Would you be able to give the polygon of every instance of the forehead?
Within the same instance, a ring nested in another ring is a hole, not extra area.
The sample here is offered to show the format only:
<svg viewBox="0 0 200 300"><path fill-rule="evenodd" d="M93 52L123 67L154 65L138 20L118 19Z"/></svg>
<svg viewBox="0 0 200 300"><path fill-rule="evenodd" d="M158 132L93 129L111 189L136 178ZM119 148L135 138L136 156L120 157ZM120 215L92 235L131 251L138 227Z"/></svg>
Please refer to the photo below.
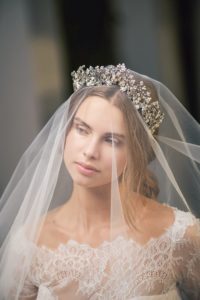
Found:
<svg viewBox="0 0 200 300"><path fill-rule="evenodd" d="M107 130L113 131L111 130L116 131L119 133L125 134L125 127L123 115L119 108L115 106L111 103L105 99L98 96L91 96L87 98L83 101L83 102L79 107L76 113L75 117L79 118L82 120L94 129L99 129L103 131L109 131Z"/></svg>

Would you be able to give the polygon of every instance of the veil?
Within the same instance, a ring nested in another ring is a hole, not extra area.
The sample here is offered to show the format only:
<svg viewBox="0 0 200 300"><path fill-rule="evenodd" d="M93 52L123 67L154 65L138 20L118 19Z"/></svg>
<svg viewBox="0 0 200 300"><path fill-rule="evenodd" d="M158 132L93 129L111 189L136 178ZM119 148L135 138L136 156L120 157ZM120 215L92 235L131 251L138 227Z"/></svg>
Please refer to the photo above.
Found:
<svg viewBox="0 0 200 300"><path fill-rule="evenodd" d="M95 111L95 119L102 119L102 124L109 134L103 142L109 147L110 159L110 171L109 190L110 200L108 204L109 220L109 227L107 233L102 235L98 244L108 243L107 252L112 251L111 243L122 237L127 240L131 238L131 228L134 228L134 219L137 212L134 204L141 195L167 205L173 206L185 211L191 211L195 216L200 216L200 203L199 199L200 191L200 126L169 90L161 83L150 78L127 69L134 81L136 100L142 101L142 92L137 90L140 85L147 95L147 104L134 104L127 95L126 82L121 85L114 83L113 66L109 66L102 71L105 78L112 71L109 81L102 76L96 83L94 69L87 69L80 81L79 76L83 71L74 75L75 91L57 110L23 155L16 168L0 200L0 287L1 299L19 299L25 285L29 273L33 272L32 265L39 244L41 233L46 225L46 218L53 212L67 203L73 192L74 184L73 177L66 167L64 157L74 155L73 148L66 140L74 125L74 120L78 112L88 98L93 96L103 98L101 93L103 89L112 104L115 94L129 102L120 110L124 113L130 136L127 142L130 151L126 152L126 163L121 171L119 169L118 154L121 150L116 141L115 111L111 110L108 123L104 125L104 115L99 115L101 111ZM85 299L81 295L81 287L76 282L71 288L71 299ZM79 141L85 133L81 131L86 129L78 127ZM69 235L69 240L76 242L76 236ZM89 187L93 177L86 178ZM126 73L123 68L123 73L127 80L131 80ZM93 291L88 282L88 293ZM90 106L85 111L85 117L90 110ZM119 108L121 104L113 104ZM85 75L88 81L82 79ZM143 111L146 106L148 110ZM124 68L124 64L119 66Z"/></svg>

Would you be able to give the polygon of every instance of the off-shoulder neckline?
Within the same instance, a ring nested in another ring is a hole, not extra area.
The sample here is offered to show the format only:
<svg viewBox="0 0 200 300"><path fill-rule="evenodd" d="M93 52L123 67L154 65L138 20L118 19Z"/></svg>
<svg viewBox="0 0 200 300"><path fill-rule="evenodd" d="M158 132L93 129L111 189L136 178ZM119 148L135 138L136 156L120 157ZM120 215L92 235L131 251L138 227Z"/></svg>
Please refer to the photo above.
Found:
<svg viewBox="0 0 200 300"><path fill-rule="evenodd" d="M125 241L129 244L131 244L135 247L141 250L144 249L148 248L150 245L155 243L155 242L163 239L167 236L172 236L173 229L177 226L179 222L182 218L182 213L190 214L193 218L193 215L189 212L184 212L174 207L169 206L171 207L174 214L174 220L172 224L167 228L165 230L160 236L156 237L151 237L146 243L142 244L136 241L134 238L130 237L126 237L121 234L116 236L114 239L110 240L106 240L102 241L99 245L95 247L88 243L83 243L71 238L64 242L59 243L59 245L54 249L49 247L45 245L41 245L39 246L29 239L28 239L26 235L25 230L24 231L22 227L22 232L21 232L24 238L25 242L26 242L36 250L41 251L47 251L51 253L53 253L59 251L63 251L64 249L68 249L73 247L93 251L97 251L105 248L106 247L114 245L119 243L120 245L120 242ZM188 225L190 225L190 221Z"/></svg>

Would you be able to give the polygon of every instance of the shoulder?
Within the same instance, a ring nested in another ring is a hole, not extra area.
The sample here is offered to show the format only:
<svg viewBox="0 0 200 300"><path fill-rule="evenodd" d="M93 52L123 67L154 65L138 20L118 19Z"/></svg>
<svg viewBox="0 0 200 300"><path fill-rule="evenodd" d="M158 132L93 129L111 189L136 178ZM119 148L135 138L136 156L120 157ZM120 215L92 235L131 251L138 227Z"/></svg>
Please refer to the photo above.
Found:
<svg viewBox="0 0 200 300"><path fill-rule="evenodd" d="M183 211L173 207L172 208L174 212L176 223L176 225L189 227L198 226L200 220L193 215L192 212L188 211Z"/></svg>
<svg viewBox="0 0 200 300"><path fill-rule="evenodd" d="M61 242L65 243L67 239L67 232L58 224L60 207L57 208L49 212L42 221L42 226L41 224L40 228L37 241L37 246L43 246L47 247L51 249L54 249L58 247Z"/></svg>
<svg viewBox="0 0 200 300"><path fill-rule="evenodd" d="M171 233L174 240L178 241L182 240L187 241L193 241L196 239L200 240L200 220L194 216L191 212L186 212L173 207L172 206L172 210L174 211L174 216L175 216L173 225L171 229Z"/></svg>
<svg viewBox="0 0 200 300"><path fill-rule="evenodd" d="M146 199L145 202L145 209L144 218L145 223L147 223L148 227L150 226L154 227L159 231L164 231L173 225L176 217L174 211L172 207L162 204L157 201L150 199Z"/></svg>
<svg viewBox="0 0 200 300"><path fill-rule="evenodd" d="M140 228L141 233L142 231L143 237L145 234L147 240L150 238L160 238L174 226L176 220L176 216L174 212L174 209L166 205L164 205L155 200L149 199L150 198L146 198L144 199L143 200L144 208L142 211L141 216L143 216L139 218L139 226L136 227Z"/></svg>
<svg viewBox="0 0 200 300"><path fill-rule="evenodd" d="M150 200L152 201L147 201L147 207L145 215L145 219L144 221L146 225L145 229L154 232L155 236L162 236L166 231L169 236L174 242L179 240L185 237L189 238L193 236L197 236L200 232L200 221L190 212L185 212L174 207L164 204L158 202L154 200Z"/></svg>
<svg viewBox="0 0 200 300"><path fill-rule="evenodd" d="M171 206L163 204L158 204L155 209L158 216L156 224L159 224L158 228L164 228L167 235L174 244L185 245L192 245L197 244L200 251L200 219L196 218L191 212L187 212L183 211Z"/></svg>

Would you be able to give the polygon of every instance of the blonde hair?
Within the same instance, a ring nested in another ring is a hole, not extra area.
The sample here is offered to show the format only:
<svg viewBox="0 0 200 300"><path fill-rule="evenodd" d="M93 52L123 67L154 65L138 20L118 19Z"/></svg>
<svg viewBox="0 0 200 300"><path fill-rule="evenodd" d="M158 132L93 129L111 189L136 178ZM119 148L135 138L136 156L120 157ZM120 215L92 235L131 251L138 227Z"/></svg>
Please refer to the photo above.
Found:
<svg viewBox="0 0 200 300"><path fill-rule="evenodd" d="M155 158L153 150L152 150L147 132L142 122L140 115L129 98L116 86L100 86L96 87L89 87L80 89L72 95L70 104L69 113L70 117L77 109L77 105L81 99L85 100L88 96L97 96L108 101L118 108L119 108L123 115L125 125L127 134L128 152L127 159L127 163L125 168L119 179L120 187L123 192L122 203L123 210L126 221L130 226L134 226L134 205L132 197L133 193L138 193L146 197L155 199L159 192L157 181L155 176L148 168L149 163ZM156 96L155 89L154 92L154 97ZM154 89L150 85L149 88Z"/></svg>

